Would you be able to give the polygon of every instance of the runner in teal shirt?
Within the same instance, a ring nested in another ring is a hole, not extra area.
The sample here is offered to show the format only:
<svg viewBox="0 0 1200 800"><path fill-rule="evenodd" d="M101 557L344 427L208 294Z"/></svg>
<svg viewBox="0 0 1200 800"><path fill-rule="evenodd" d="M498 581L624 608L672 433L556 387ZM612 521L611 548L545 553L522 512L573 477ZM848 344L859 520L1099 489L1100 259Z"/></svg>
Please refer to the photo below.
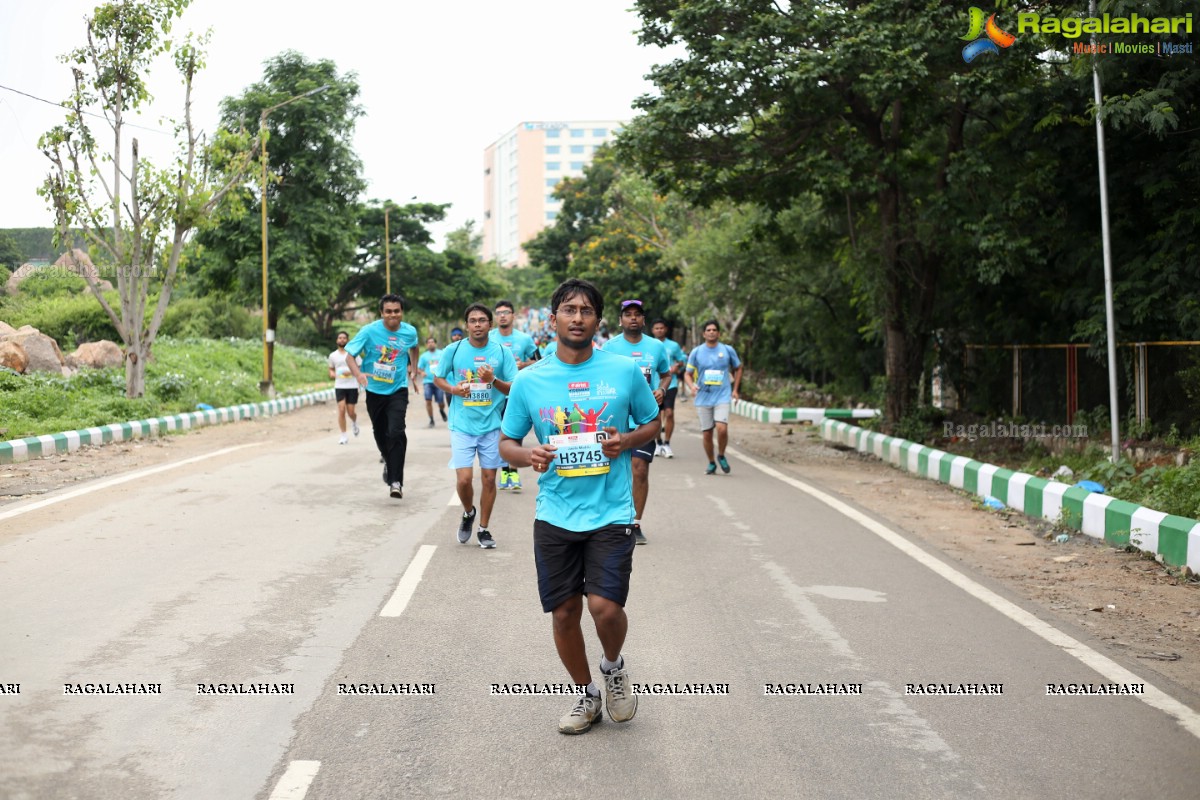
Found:
<svg viewBox="0 0 1200 800"><path fill-rule="evenodd" d="M422 352L418 361L418 369L423 375L423 388L425 402L430 428L435 426L433 414L433 403L436 401L442 421L447 421L445 395L442 389L435 384L435 378L443 351L437 348L437 339L431 336L426 339L426 350Z"/></svg>
<svg viewBox="0 0 1200 800"><path fill-rule="evenodd" d="M385 463L383 478L393 499L402 499L407 440L405 419L408 402L408 383L416 381L417 350L418 334L413 326L403 321L404 307L403 298L395 294L385 294L380 301L381 320L369 324L360 329L345 349L349 356L346 361L357 382L366 389L366 407L372 422L373 434L378 450ZM361 370L355 360L361 353L362 359Z"/></svg>
<svg viewBox="0 0 1200 800"><path fill-rule="evenodd" d="M512 466L532 466L540 475L532 542L542 610L553 613L554 638L560 659L575 683L587 689L559 722L560 733L584 734L602 715L600 691L592 681L581 625L584 593L604 653L600 665L610 720L624 723L635 716L638 701L621 651L629 625L625 610L634 550L632 484L629 451L652 441L658 430L658 408L652 392L632 359L594 349L591 343L603 314L603 298L591 282L571 278L559 286L551 300L552 320L560 342L556 357L544 359L519 373L512 385L501 433L500 453ZM530 449L519 441L533 429L539 442ZM629 430L630 417L638 427Z"/></svg>
<svg viewBox="0 0 1200 800"><path fill-rule="evenodd" d="M538 358L538 350L531 336L513 327L515 311L514 304L509 300L500 300L494 306L495 326L489 333L489 338L499 343L510 351L519 369L523 369L533 364ZM521 481L518 471L504 462L500 468L499 486L501 490L510 489L518 492L521 488ZM500 407L504 408L504 400Z"/></svg>

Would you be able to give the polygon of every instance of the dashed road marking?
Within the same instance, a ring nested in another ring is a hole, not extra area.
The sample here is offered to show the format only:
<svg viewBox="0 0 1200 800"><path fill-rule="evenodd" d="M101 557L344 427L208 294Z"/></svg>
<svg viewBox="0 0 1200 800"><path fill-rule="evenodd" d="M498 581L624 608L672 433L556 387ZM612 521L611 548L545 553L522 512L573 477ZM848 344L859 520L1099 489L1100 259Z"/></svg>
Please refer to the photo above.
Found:
<svg viewBox="0 0 1200 800"><path fill-rule="evenodd" d="M393 594L380 613L381 617L398 617L403 613L423 575L424 571L437 547L433 545L422 545L403 574Z"/></svg>

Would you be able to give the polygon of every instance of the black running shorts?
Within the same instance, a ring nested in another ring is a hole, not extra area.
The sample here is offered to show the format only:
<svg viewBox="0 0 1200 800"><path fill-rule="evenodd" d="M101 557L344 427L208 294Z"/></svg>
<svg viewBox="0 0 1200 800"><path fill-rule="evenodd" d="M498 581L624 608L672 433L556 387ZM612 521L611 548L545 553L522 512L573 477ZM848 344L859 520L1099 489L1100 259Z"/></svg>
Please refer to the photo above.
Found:
<svg viewBox="0 0 1200 800"><path fill-rule="evenodd" d="M590 531L574 532L534 519L534 551L539 593L544 612L550 612L572 597L585 594L596 594L624 607L628 593L635 542L632 525L613 525Z"/></svg>
<svg viewBox="0 0 1200 800"><path fill-rule="evenodd" d="M357 405L359 392L358 388L348 389L341 389L339 388L335 390L335 401L340 402L345 401L347 405L353 406Z"/></svg>
<svg viewBox="0 0 1200 800"><path fill-rule="evenodd" d="M665 409L674 409L678 390L678 386L666 390L663 402L661 407Z"/></svg>

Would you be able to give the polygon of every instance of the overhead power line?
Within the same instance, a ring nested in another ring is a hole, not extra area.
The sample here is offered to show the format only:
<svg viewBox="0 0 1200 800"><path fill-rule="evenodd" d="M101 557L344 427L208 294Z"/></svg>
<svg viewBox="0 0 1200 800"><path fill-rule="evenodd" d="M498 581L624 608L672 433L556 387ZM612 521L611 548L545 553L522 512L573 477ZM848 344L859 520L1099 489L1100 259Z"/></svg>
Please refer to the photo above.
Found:
<svg viewBox="0 0 1200 800"><path fill-rule="evenodd" d="M0 85L0 89L6 90L25 97L60 108L67 108L61 102L57 102L36 96L28 93L8 86ZM150 128L132 123L124 123L126 126L146 131L164 135L169 135L166 131ZM102 115L91 112L83 111L82 114L100 119L107 119Z"/></svg>

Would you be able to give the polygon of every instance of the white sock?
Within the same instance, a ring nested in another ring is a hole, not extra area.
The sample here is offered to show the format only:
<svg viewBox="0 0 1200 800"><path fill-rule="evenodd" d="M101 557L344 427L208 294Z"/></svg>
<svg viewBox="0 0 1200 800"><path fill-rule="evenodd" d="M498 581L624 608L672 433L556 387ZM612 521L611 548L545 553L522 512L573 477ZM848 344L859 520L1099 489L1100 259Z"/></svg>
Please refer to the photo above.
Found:
<svg viewBox="0 0 1200 800"><path fill-rule="evenodd" d="M635 519L632 524L636 527L640 527L640 523L641 523L640 519Z"/></svg>
<svg viewBox="0 0 1200 800"><path fill-rule="evenodd" d="M606 656L602 656L602 660L600 666L602 672L609 673L616 669L623 667L623 656L619 656L618 661L614 662L609 661Z"/></svg>
<svg viewBox="0 0 1200 800"><path fill-rule="evenodd" d="M600 698L600 692L597 686L594 681L588 684L586 688L586 693L590 696L596 698Z"/></svg>

